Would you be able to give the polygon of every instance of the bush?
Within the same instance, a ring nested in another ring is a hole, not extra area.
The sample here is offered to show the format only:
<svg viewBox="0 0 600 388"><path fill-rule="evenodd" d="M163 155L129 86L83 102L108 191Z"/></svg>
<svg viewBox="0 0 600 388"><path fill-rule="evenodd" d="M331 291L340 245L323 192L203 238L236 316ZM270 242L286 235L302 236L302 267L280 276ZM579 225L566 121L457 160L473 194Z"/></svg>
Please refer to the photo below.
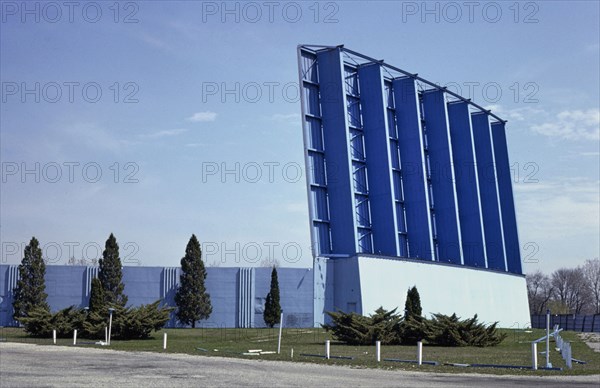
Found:
<svg viewBox="0 0 600 388"><path fill-rule="evenodd" d="M322 325L327 331L331 331L335 339L351 345L372 345L378 340L385 345L414 344L422 339L431 345L448 346L494 346L506 339L506 334L499 333L496 327L497 322L488 326L478 322L477 315L472 318L462 320L454 314L450 316L439 314L434 314L432 319L428 319L418 316L410 316L405 320L393 311L387 311L381 307L373 315L363 316L355 313L333 312L326 313L334 320L332 324Z"/></svg>
<svg viewBox="0 0 600 388"><path fill-rule="evenodd" d="M472 318L462 320L454 314L450 316L439 314L434 314L432 319L428 320L425 325L425 336L430 344L445 346L477 346L481 347L494 346L500 343L506 338L506 334L499 333L496 328L497 322L487 326L483 323L479 323L476 315Z"/></svg>
<svg viewBox="0 0 600 388"><path fill-rule="evenodd" d="M153 331L160 330L170 318L170 313L175 308L165 307L159 307L160 300L150 304L127 308L120 306L114 306L111 334L111 338L124 339L140 339L149 338ZM91 311L83 325L85 334L91 337L103 337L105 327L107 327L109 318L108 308L97 311Z"/></svg>
<svg viewBox="0 0 600 388"><path fill-rule="evenodd" d="M409 317L402 320L399 326L399 334L398 334L402 344L413 345L422 340L425 339L427 320L420 316L407 316Z"/></svg>
<svg viewBox="0 0 600 388"><path fill-rule="evenodd" d="M46 308L42 307L35 307L37 308L30 309L26 316L15 318L24 326L25 332L32 336L37 337L45 337L49 336L52 332L52 328L51 321L52 315Z"/></svg>
<svg viewBox="0 0 600 388"><path fill-rule="evenodd" d="M99 311L90 311L88 315L84 310L72 306L52 314L42 307L32 309L27 317L18 318L28 334L35 337L51 337L53 329L57 331L57 337L63 338L72 336L76 328L82 337L95 338L104 338L104 331L108 324L108 309L103 313ZM151 304L128 308L117 306L113 312L112 333L112 338L125 339L141 339L150 337L153 331L160 330L170 318L170 314L173 308L159 306L160 300Z"/></svg>
<svg viewBox="0 0 600 388"><path fill-rule="evenodd" d="M75 308L72 306L52 314L46 309L42 307L35 308L29 312L29 315L18 319L24 326L27 333L35 337L48 337L52 335L52 331L56 330L58 338L63 338L72 336L75 328L82 332L85 315L83 310Z"/></svg>
<svg viewBox="0 0 600 388"><path fill-rule="evenodd" d="M153 303L133 308L126 309L122 315L118 310L113 313L113 333L115 333L115 338L126 339L138 339L149 338L152 332L161 329L170 318L170 314L175 308L163 307L159 307L160 300Z"/></svg>
<svg viewBox="0 0 600 388"><path fill-rule="evenodd" d="M395 344L399 342L398 332L398 328L401 318L396 312L396 309L388 311L380 307L374 314L367 317L354 313L347 314L343 312L326 312L334 320L332 325L326 324L321 326L328 331L331 331L337 340L353 345L373 345L378 339L383 344Z"/></svg>

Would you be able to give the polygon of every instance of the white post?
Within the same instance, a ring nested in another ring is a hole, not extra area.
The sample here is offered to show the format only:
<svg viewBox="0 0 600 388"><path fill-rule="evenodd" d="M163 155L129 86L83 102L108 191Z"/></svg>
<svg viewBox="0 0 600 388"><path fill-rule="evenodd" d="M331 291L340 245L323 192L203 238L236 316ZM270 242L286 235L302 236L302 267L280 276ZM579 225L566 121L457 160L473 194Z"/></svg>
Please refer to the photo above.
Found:
<svg viewBox="0 0 600 388"><path fill-rule="evenodd" d="M163 336L163 349L166 350L167 348L167 333L165 332Z"/></svg>
<svg viewBox="0 0 600 388"><path fill-rule="evenodd" d="M282 333L283 321L283 312L282 310L280 317L279 334L278 343L278 347L277 354L280 354L281 346Z"/></svg>
<svg viewBox="0 0 600 388"><path fill-rule="evenodd" d="M548 308L546 316L546 368L550 368L551 367L550 360L550 311Z"/></svg>
<svg viewBox="0 0 600 388"><path fill-rule="evenodd" d="M418 341L417 346L417 362L419 366L422 365L422 341Z"/></svg>
<svg viewBox="0 0 600 388"><path fill-rule="evenodd" d="M537 344L538 343L534 342L532 344L532 368L533 370L537 370L538 369L537 364L538 363L537 356Z"/></svg>
<svg viewBox="0 0 600 388"><path fill-rule="evenodd" d="M108 344L108 327L105 327L105 343Z"/></svg>
<svg viewBox="0 0 600 388"><path fill-rule="evenodd" d="M77 329L74 330L73 341L73 345L76 345L77 339Z"/></svg>
<svg viewBox="0 0 600 388"><path fill-rule="evenodd" d="M108 338L107 344L110 345L111 338L112 320L112 310L110 311L109 320Z"/></svg>
<svg viewBox="0 0 600 388"><path fill-rule="evenodd" d="M569 343L565 344L567 345L566 351L567 355L566 360L566 364L569 369L572 369L572 353L571 344Z"/></svg>
<svg viewBox="0 0 600 388"><path fill-rule="evenodd" d="M380 362L381 360L381 345L380 341L376 341L376 356L377 362Z"/></svg>
<svg viewBox="0 0 600 388"><path fill-rule="evenodd" d="M56 330L53 330L53 344L56 344Z"/></svg>
<svg viewBox="0 0 600 388"><path fill-rule="evenodd" d="M294 354L294 350L292 347L291 349L291 359L293 359Z"/></svg>
<svg viewBox="0 0 600 388"><path fill-rule="evenodd" d="M326 348L326 359L330 359L330 340L326 340L325 346Z"/></svg>

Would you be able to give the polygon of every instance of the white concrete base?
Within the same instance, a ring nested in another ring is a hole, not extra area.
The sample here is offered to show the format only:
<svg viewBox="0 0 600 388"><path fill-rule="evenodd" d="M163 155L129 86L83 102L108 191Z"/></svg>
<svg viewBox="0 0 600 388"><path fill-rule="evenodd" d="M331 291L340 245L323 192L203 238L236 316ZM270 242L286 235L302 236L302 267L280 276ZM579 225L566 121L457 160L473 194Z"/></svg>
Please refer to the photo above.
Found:
<svg viewBox="0 0 600 388"><path fill-rule="evenodd" d="M498 327L507 328L522 328L531 326L525 277L507 273L426 262L358 256L358 270L360 277L360 302L363 314L370 314L381 306L387 309L398 308L399 313L403 313L407 290L415 285L419 292L424 315L429 316L433 313L456 314L464 319L477 314L480 321L488 323L499 321Z"/></svg>
<svg viewBox="0 0 600 388"><path fill-rule="evenodd" d="M480 322L491 323L498 321L498 327L507 328L531 327L525 277L509 273L417 260L382 257L371 255L361 255L355 257L331 259L320 257L315 260L314 285L314 309L315 327L329 320L326 311L356 312L362 314L372 314L380 305L389 310L396 308L402 315L408 289L415 285L419 292L424 315L429 317L432 313L456 314L463 319L469 318L477 314Z"/></svg>

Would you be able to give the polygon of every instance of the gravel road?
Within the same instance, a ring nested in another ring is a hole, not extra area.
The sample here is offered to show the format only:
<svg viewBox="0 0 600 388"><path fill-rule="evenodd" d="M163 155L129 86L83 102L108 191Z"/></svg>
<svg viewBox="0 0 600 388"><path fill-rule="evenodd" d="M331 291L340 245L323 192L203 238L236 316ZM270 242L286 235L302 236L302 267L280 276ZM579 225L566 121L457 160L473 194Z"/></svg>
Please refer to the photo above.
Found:
<svg viewBox="0 0 600 388"><path fill-rule="evenodd" d="M56 346L42 346L30 344L0 343L0 387L81 387L86 385L96 387L170 387L206 386L225 387L272 387L276 386L303 387L321 386L326 387L437 387L571 387L597 387L600 382L600 376L556 376L532 377L494 376L474 374L441 374L353 368L312 364L196 356L180 354L165 354L145 352L128 352L91 348Z"/></svg>

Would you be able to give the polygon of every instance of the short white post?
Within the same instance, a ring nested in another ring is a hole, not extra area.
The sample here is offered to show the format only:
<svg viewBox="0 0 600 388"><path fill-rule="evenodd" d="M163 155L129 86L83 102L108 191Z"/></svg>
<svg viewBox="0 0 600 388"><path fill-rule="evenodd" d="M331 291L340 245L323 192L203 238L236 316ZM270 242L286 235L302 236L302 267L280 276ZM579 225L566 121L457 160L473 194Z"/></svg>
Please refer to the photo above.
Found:
<svg viewBox="0 0 600 388"><path fill-rule="evenodd" d="M76 345L77 341L77 329L74 330L73 339L73 345Z"/></svg>
<svg viewBox="0 0 600 388"><path fill-rule="evenodd" d="M56 330L53 330L53 344L56 344Z"/></svg>
<svg viewBox="0 0 600 388"><path fill-rule="evenodd" d="M279 335L278 340L278 347L277 354L280 354L281 348L282 331L283 323L283 310L280 315Z"/></svg>
<svg viewBox="0 0 600 388"><path fill-rule="evenodd" d="M533 370L537 370L538 369L537 364L538 363L537 356L537 344L538 343L534 342L532 344L532 368Z"/></svg>
<svg viewBox="0 0 600 388"><path fill-rule="evenodd" d="M376 356L377 362L380 362L381 358L381 345L380 341L376 341Z"/></svg>
<svg viewBox="0 0 600 388"><path fill-rule="evenodd" d="M293 359L294 354L294 350L292 347L291 349L291 358Z"/></svg>
<svg viewBox="0 0 600 388"><path fill-rule="evenodd" d="M325 346L326 354L326 359L330 359L330 340L326 340Z"/></svg>
<svg viewBox="0 0 600 388"><path fill-rule="evenodd" d="M567 343L566 354L567 352L566 363L567 367L570 369L572 369L572 353L571 344L569 343Z"/></svg>
<svg viewBox="0 0 600 388"><path fill-rule="evenodd" d="M167 333L165 332L163 336L163 350L166 350L167 348Z"/></svg>
<svg viewBox="0 0 600 388"><path fill-rule="evenodd" d="M105 327L105 343L108 344L108 327Z"/></svg>
<svg viewBox="0 0 600 388"><path fill-rule="evenodd" d="M418 341L417 346L417 362L419 366L422 365L422 341Z"/></svg>

